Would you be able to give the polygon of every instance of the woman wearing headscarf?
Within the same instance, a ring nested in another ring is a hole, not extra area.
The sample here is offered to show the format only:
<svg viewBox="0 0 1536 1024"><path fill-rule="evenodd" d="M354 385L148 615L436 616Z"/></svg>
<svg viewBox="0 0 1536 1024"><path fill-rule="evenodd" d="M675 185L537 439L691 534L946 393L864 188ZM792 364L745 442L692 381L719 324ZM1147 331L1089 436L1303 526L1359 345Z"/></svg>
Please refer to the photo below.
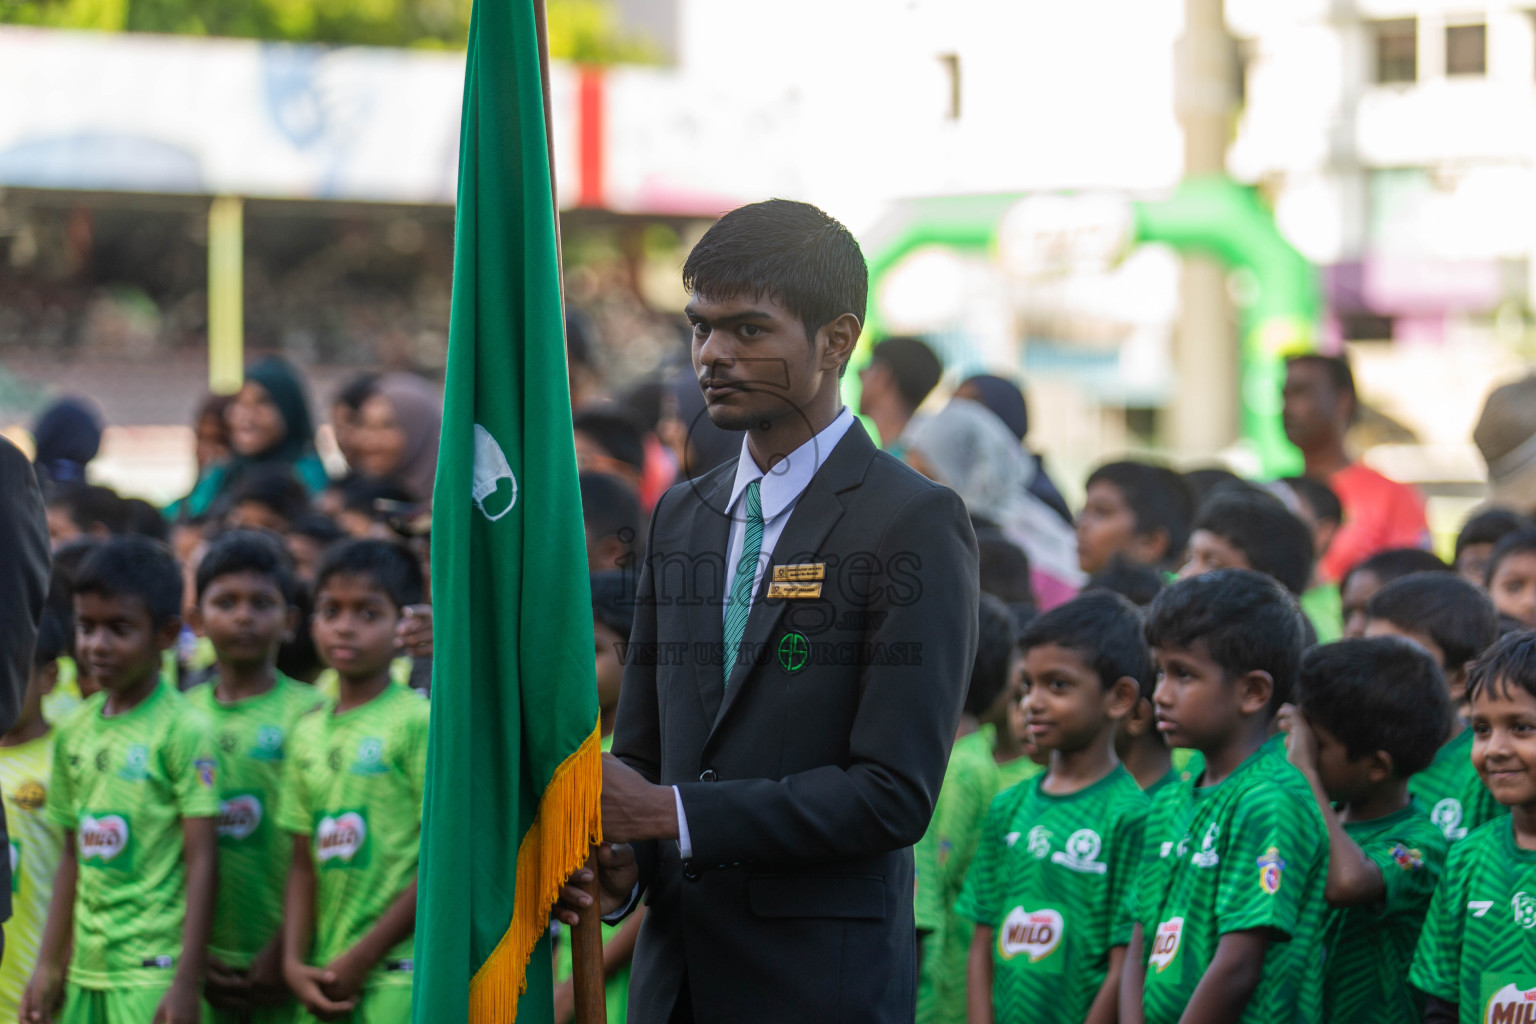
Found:
<svg viewBox="0 0 1536 1024"><path fill-rule="evenodd" d="M434 387L419 377L404 373L392 373L379 378L359 411L353 442L356 458L354 469L359 475L393 483L418 503L430 501L437 463L442 414L442 398Z"/></svg>
<svg viewBox="0 0 1536 1024"><path fill-rule="evenodd" d="M1001 420L1022 446L1025 441L1029 425L1027 404L1021 389L1012 381L993 375L978 375L965 380L955 392L955 397L972 400L985 407ZM1029 492L1055 510L1068 523L1073 523L1073 517L1065 500L1046 472L1041 455L1031 452L1026 445L1024 449L1027 458L1033 462L1035 471L1028 484Z"/></svg>
<svg viewBox="0 0 1536 1024"><path fill-rule="evenodd" d="M39 477L48 485L57 486L84 483L86 466L98 453L103 432L102 420L94 406L85 399L65 396L53 402L40 414L33 427L35 450L34 465L41 471Z"/></svg>
<svg viewBox="0 0 1536 1024"><path fill-rule="evenodd" d="M1071 599L1084 579L1078 566L1075 534L1056 512L1028 491L1028 484L1035 471L1034 463L1002 421L983 406L965 399L954 399L940 412L912 428L907 454L907 462L928 477L953 489L964 501L973 519L994 525L1029 557L1032 589L1043 611Z"/></svg>
<svg viewBox="0 0 1536 1024"><path fill-rule="evenodd" d="M261 360L247 370L245 382L226 410L231 452L230 460L210 466L191 493L166 511L171 518L201 516L232 491L251 468L286 466L312 495L327 486L328 477L313 445L314 429L304 383L288 361L276 356Z"/></svg>

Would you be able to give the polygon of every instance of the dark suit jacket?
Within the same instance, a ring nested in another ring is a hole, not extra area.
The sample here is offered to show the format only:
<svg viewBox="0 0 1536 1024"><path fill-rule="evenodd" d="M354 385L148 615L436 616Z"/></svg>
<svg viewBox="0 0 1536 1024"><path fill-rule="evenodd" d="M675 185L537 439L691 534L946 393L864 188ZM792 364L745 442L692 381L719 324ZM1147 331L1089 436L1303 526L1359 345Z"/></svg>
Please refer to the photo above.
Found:
<svg viewBox="0 0 1536 1024"><path fill-rule="evenodd" d="M673 840L638 845L649 908L638 940L629 994L629 1021L664 1023L685 991L700 1023L912 1021L915 1001L914 879L911 849L929 823L966 691L977 642L978 564L973 529L960 498L879 451L856 422L829 455L794 509L767 564L825 563L820 598L765 599L773 571L764 568L729 687L721 679L722 597L735 461L669 490L654 510L616 723L613 752L653 782L679 786L691 837L692 859L684 863Z"/></svg>
<svg viewBox="0 0 1536 1024"><path fill-rule="evenodd" d="M44 505L33 466L14 445L0 437L0 732L8 731L17 719L31 670L38 627L49 584L51 561ZM10 917L10 858L0 860L0 921ZM5 843L3 806L0 806L0 844Z"/></svg>

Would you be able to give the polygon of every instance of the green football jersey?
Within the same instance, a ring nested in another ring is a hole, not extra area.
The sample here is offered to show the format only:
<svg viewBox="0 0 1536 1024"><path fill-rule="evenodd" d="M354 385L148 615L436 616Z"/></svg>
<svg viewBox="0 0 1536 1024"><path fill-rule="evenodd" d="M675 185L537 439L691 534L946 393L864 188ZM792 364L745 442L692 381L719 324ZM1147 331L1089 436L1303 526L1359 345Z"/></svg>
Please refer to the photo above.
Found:
<svg viewBox="0 0 1536 1024"><path fill-rule="evenodd" d="M15 746L0 747L0 783L10 850L12 916L4 922L4 955L0 959L0 1021L17 1020L21 997L35 966L62 851L63 829L46 817L47 794L50 787L56 731Z"/></svg>
<svg viewBox="0 0 1536 1024"><path fill-rule="evenodd" d="M1081 1024L1104 981L1111 948L1128 943L1132 929L1125 896L1139 868L1148 800L1131 775L1119 764L1106 777L1076 793L1057 797L1044 791L1038 778L1009 789L994 800L955 911L972 921L995 928L992 1002L997 1024Z"/></svg>
<svg viewBox="0 0 1536 1024"><path fill-rule="evenodd" d="M1434 893L1407 980L1427 995L1458 1004L1460 1024L1523 1024L1536 1018L1536 851L1519 848L1515 840L1512 819L1506 816L1480 826L1468 838L1451 846L1442 878Z"/></svg>
<svg viewBox="0 0 1536 1024"><path fill-rule="evenodd" d="M233 703L222 703L215 695L216 680L187 691L187 701L210 717L220 757L218 842L219 846L218 894L209 954L231 967L246 968L277 931L282 920L284 892L292 848L291 838L278 827L276 819L287 744L299 717L323 703L313 688L278 673L274 687L263 694Z"/></svg>
<svg viewBox="0 0 1536 1024"><path fill-rule="evenodd" d="M393 682L372 701L343 713L325 710L303 716L292 731L290 768L285 773L277 823L283 831L309 836L317 878L315 934L308 962L321 967L354 946L416 877L428 736L428 703L423 697ZM371 974L366 986L411 985L414 940L408 937L392 948Z"/></svg>
<svg viewBox="0 0 1536 1024"><path fill-rule="evenodd" d="M919 1024L962 1024L965 1020L965 969L973 928L970 920L956 913L954 907L981 839L984 819L994 798L1003 791L1041 773L1043 769L1025 756L1000 764L994 759L995 729L989 724L956 742L929 830L933 834L934 900L937 904L941 923L926 943L920 988L931 994L928 1002L920 1005Z"/></svg>
<svg viewBox="0 0 1536 1024"><path fill-rule="evenodd" d="M1328 909L1325 929L1324 1020L1366 1024L1397 1024L1423 1021L1423 999L1404 983L1431 898L1444 866L1448 845L1442 833L1418 806L1411 804L1402 810L1376 819L1344 824L1345 831L1379 870L1385 884L1385 895L1378 905Z"/></svg>
<svg viewBox="0 0 1536 1024"><path fill-rule="evenodd" d="M1484 823L1509 812L1493 798L1471 764L1472 728L1464 728L1455 738L1443 745L1428 768L1410 777L1409 793L1442 831L1448 841L1453 844L1462 840Z"/></svg>
<svg viewBox="0 0 1536 1024"><path fill-rule="evenodd" d="M74 942L68 980L87 989L115 989L166 986L181 951L186 895L182 818L214 817L218 811L215 746L209 721L165 681L132 710L108 718L101 715L108 693L97 692L58 730L46 815L57 825L72 832L79 866L74 915Z"/></svg>
<svg viewBox="0 0 1536 1024"><path fill-rule="evenodd" d="M1321 1012L1322 932L1327 855L1327 832L1307 781L1287 760L1282 736L1271 738L1218 785L1201 787L1193 780L1165 787L1154 800L1148 817L1137 916L1143 927L1146 968L1144 1005L1146 1024L1170 1024L1177 1021L1212 960L1222 933L1265 928L1272 934L1260 981L1240 1019L1245 1024L1313 1024Z"/></svg>

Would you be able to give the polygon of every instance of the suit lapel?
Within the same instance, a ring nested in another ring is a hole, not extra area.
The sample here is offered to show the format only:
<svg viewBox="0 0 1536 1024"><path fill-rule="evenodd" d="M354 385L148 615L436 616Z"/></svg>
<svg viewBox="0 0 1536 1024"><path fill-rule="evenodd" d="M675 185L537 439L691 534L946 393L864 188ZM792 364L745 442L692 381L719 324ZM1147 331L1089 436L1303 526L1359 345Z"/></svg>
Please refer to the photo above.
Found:
<svg viewBox="0 0 1536 1024"><path fill-rule="evenodd" d="M686 535L681 538L681 549L703 565L696 575L690 566L690 586L697 580L700 589L699 602L690 608L687 661L694 666L695 680L703 705L706 721L713 722L718 713L723 696L722 667L708 658L698 656L697 644L710 651L719 649L723 644L725 561L728 551L731 519L726 508L734 481L736 462L731 461L714 481L701 482Z"/></svg>
<svg viewBox="0 0 1536 1024"><path fill-rule="evenodd" d="M782 599L768 604L766 596L774 565L807 553L816 553L844 512L844 505L837 495L860 485L875 450L862 427L856 420L798 500L757 582L753 606L743 636L743 657L739 659L724 690L724 698L714 719L714 733L726 717L742 690L751 685L755 663L748 653L760 653L760 664L770 665L776 655L765 648L789 602ZM723 637L723 626L716 625Z"/></svg>

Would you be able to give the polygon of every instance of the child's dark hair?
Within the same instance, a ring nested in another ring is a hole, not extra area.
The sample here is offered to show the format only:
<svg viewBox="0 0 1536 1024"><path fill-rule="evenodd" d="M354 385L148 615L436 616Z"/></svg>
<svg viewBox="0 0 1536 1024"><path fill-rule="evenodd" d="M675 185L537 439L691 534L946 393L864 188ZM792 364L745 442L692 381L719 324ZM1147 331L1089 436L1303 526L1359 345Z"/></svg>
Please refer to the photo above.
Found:
<svg viewBox="0 0 1536 1024"><path fill-rule="evenodd" d="M226 501L231 509L243 503L254 503L268 508L285 521L289 522L308 511L310 504L308 490L287 465L261 465L252 467L242 474Z"/></svg>
<svg viewBox="0 0 1536 1024"><path fill-rule="evenodd" d="M868 269L857 241L843 225L810 204L774 198L732 210L711 226L689 254L682 270L682 283L689 292L721 301L739 296L770 297L801 320L812 344L819 329L844 314L852 314L864 323L868 296Z"/></svg>
<svg viewBox="0 0 1536 1024"><path fill-rule="evenodd" d="M366 402L375 392L379 377L377 373L362 373L350 379L337 391L333 400L333 406L339 404L344 406L357 413Z"/></svg>
<svg viewBox="0 0 1536 1024"><path fill-rule="evenodd" d="M1345 589L1351 577L1360 572L1366 572L1377 577L1380 582L1385 584L1412 574L1428 572L1450 572L1452 568L1430 552L1416 548L1396 548L1379 552L1356 564L1345 573L1340 582L1340 590Z"/></svg>
<svg viewBox="0 0 1536 1024"><path fill-rule="evenodd" d="M1215 494L1234 489L1243 489L1250 486L1246 481L1228 469L1217 467L1207 467L1184 472L1181 475L1191 494L1196 509L1200 508Z"/></svg>
<svg viewBox="0 0 1536 1024"><path fill-rule="evenodd" d="M983 592L980 596L978 642L964 707L966 712L978 717L985 714L994 704L1007 685L1018 635L1015 626L1013 617L1003 602Z"/></svg>
<svg viewBox="0 0 1536 1024"><path fill-rule="evenodd" d="M1034 604L1035 599L1031 583L1031 567L1027 554L997 529L977 530L980 571L980 589L1009 605L1020 604Z"/></svg>
<svg viewBox="0 0 1536 1024"><path fill-rule="evenodd" d="M1317 479L1303 475L1283 478L1280 482L1288 487L1300 502L1304 503L1310 510L1315 520L1341 523L1343 519L1342 503L1332 488Z"/></svg>
<svg viewBox="0 0 1536 1024"><path fill-rule="evenodd" d="M1466 696L1469 702L1480 692L1504 697L1512 688L1519 688L1536 698L1536 631L1527 630L1506 634L1474 662L1468 678Z"/></svg>
<svg viewBox="0 0 1536 1024"><path fill-rule="evenodd" d="M621 407L607 405L579 410L573 417L573 431L585 435L601 447L613 458L628 465L641 474L645 470L645 428Z"/></svg>
<svg viewBox="0 0 1536 1024"><path fill-rule="evenodd" d="M1400 629L1425 634L1443 650L1446 670L1458 669L1474 659L1494 643L1499 634L1498 614L1486 592L1453 573L1443 572L1424 572L1401 577L1386 585L1369 600L1366 613L1368 618L1386 621Z"/></svg>
<svg viewBox="0 0 1536 1024"><path fill-rule="evenodd" d="M1088 477L1086 488L1102 482L1115 488L1131 511L1138 535L1162 531L1167 537L1166 552L1161 564L1165 568L1176 568L1185 551L1195 513L1195 501L1193 492L1183 476L1167 467L1135 461L1119 461L1102 465Z"/></svg>
<svg viewBox="0 0 1536 1024"><path fill-rule="evenodd" d="M289 556L276 537L264 532L252 530L233 530L222 535L210 544L198 565L195 578L196 596L200 603L210 585L219 577L248 572L263 576L270 580L282 596L285 603L293 602L294 580Z"/></svg>
<svg viewBox="0 0 1536 1024"><path fill-rule="evenodd" d="M317 569L313 592L317 600L330 579L337 576L362 576L385 592L397 609L422 602L424 581L420 562L401 545L378 539L356 539L337 544L325 553Z"/></svg>
<svg viewBox="0 0 1536 1024"><path fill-rule="evenodd" d="M323 546L338 542L347 538L347 533L330 517L320 513L307 513L292 519L286 534L290 536L297 536L312 540Z"/></svg>
<svg viewBox="0 0 1536 1024"><path fill-rule="evenodd" d="M80 531L88 533L100 527L113 536L126 532L129 511L115 490L102 486L76 483L59 486L48 501L48 507L62 510Z"/></svg>
<svg viewBox="0 0 1536 1024"><path fill-rule="evenodd" d="M53 608L45 606L39 621L37 637L32 660L33 667L39 669L63 656L69 654L71 649L70 636L73 630L73 621L62 618Z"/></svg>
<svg viewBox="0 0 1536 1024"><path fill-rule="evenodd" d="M1279 581L1293 594L1301 594L1310 583L1313 561L1313 537L1310 529L1274 496L1253 487L1220 492L1211 497L1197 515L1193 530L1203 530L1222 538L1245 554L1253 569Z"/></svg>
<svg viewBox="0 0 1536 1024"><path fill-rule="evenodd" d="M1508 508L1492 507L1478 513L1469 518L1462 527L1455 542L1454 560L1458 560L1468 546L1485 544L1497 544L1504 536L1531 525L1531 521Z"/></svg>
<svg viewBox="0 0 1536 1024"><path fill-rule="evenodd" d="M134 497L122 499L122 506L126 532L160 541L169 541L170 537L169 523L157 508L143 499Z"/></svg>
<svg viewBox="0 0 1536 1024"><path fill-rule="evenodd" d="M584 524L594 540L615 536L633 548L640 546L641 509L633 487L623 479L608 473L589 471L578 474Z"/></svg>
<svg viewBox="0 0 1536 1024"><path fill-rule="evenodd" d="M1226 569L1182 580L1166 588L1149 607L1144 635L1152 647L1188 648L1196 641L1203 641L1212 660L1231 678L1255 670L1267 672L1274 683L1268 714L1273 715L1294 690L1305 642L1304 619L1294 597L1270 576L1242 569Z"/></svg>
<svg viewBox="0 0 1536 1024"><path fill-rule="evenodd" d="M1536 527L1528 525L1507 534L1495 544L1489 559L1484 585L1491 587L1495 575L1502 561L1514 555L1536 553Z"/></svg>
<svg viewBox="0 0 1536 1024"><path fill-rule="evenodd" d="M93 551L80 566L74 578L72 590L74 595L91 594L106 597L136 597L143 601L153 625L157 629L180 615L183 597L183 579L181 570L170 548L165 543L135 536L123 536L114 538Z"/></svg>
<svg viewBox="0 0 1536 1024"><path fill-rule="evenodd" d="M1084 587L1084 592L1107 591L1118 594L1140 608L1146 608L1167 585L1162 572L1151 567L1132 563L1116 555L1108 567L1090 577Z"/></svg>
<svg viewBox="0 0 1536 1024"><path fill-rule="evenodd" d="M345 511L361 513L371 518L377 518L382 514L378 502L395 503L411 503L411 496L395 483L385 479L356 476L347 479L341 485L341 494Z"/></svg>
<svg viewBox="0 0 1536 1024"><path fill-rule="evenodd" d="M590 584L594 619L627 640L633 628L635 600L635 584L633 575L620 570L607 570L590 574Z"/></svg>
<svg viewBox="0 0 1536 1024"><path fill-rule="evenodd" d="M1298 702L1308 719L1340 740L1352 761L1384 750L1391 758L1395 777L1403 779L1428 767L1445 737L1453 713L1444 677L1432 658L1422 648L1398 637L1348 639L1310 649L1303 659L1297 692Z"/></svg>
<svg viewBox="0 0 1536 1024"><path fill-rule="evenodd" d="M1105 690L1121 678L1129 678L1137 682L1141 697L1150 698L1156 683L1156 667L1144 636L1142 616L1136 607L1120 595L1107 591L1085 593L1040 615L1030 623L1019 639L1019 646L1026 651L1034 647L1053 645L1074 651L1093 669Z"/></svg>

